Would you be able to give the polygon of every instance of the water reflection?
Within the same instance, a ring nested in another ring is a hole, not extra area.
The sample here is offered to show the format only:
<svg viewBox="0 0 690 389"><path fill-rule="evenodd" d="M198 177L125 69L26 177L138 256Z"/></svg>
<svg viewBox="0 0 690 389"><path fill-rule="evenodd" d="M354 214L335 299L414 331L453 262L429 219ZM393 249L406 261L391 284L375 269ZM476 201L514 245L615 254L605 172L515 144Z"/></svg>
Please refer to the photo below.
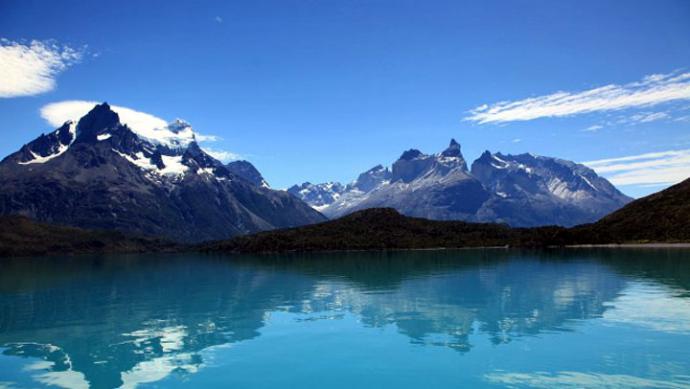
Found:
<svg viewBox="0 0 690 389"><path fill-rule="evenodd" d="M65 387L131 387L156 382L174 374L184 380L208 366L208 351L258 338L274 313L294 314L294 321L337 320L353 314L365 328L394 328L414 344L472 353L478 336L499 347L521 337L574 331L586 320L598 319L608 323L643 326L652 330L687 334L690 328L687 253L649 252L643 257L623 251L578 251L545 253L501 251L461 251L445 252L360 253L278 257L218 257L200 256L67 258L10 260L0 263L0 348L5 357L21 358L23 372L8 378L0 372L0 382L28 377L34 381L24 386L41 384ZM570 372L542 373L493 372L486 376L486 381L503 385L524 378L522 384L577 382L588 378Z"/></svg>
<svg viewBox="0 0 690 389"><path fill-rule="evenodd" d="M486 378L490 382L510 387L523 386L527 386L531 388L590 388L594 387L613 388L647 388L670 389L682 389L690 387L690 377L685 375L681 376L675 376L674 381L650 379L627 375L617 374L586 373L582 372L566 371L561 371L554 373L537 372L535 373L495 373L487 374Z"/></svg>

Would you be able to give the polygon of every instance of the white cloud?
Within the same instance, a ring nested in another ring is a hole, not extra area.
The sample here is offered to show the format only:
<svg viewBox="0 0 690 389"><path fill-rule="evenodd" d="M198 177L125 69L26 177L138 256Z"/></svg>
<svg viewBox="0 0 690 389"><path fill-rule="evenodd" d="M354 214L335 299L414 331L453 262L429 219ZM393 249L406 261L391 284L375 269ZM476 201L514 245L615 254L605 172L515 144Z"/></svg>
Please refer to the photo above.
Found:
<svg viewBox="0 0 690 389"><path fill-rule="evenodd" d="M604 176L615 185L663 185L674 184L682 181L690 176L690 149L685 149L642 154L638 155L591 161L583 163Z"/></svg>
<svg viewBox="0 0 690 389"><path fill-rule="evenodd" d="M644 113L636 114L631 117L631 121L641 123L646 123L660 120L669 118L671 116L665 112L654 112L652 113Z"/></svg>
<svg viewBox="0 0 690 389"><path fill-rule="evenodd" d="M595 132L603 128L603 125L595 124L596 125L592 125L583 130L583 131L590 132Z"/></svg>
<svg viewBox="0 0 690 389"><path fill-rule="evenodd" d="M520 138L516 138L512 140L512 143L518 143L522 142L522 139Z"/></svg>
<svg viewBox="0 0 690 389"><path fill-rule="evenodd" d="M240 155L229 151L212 149L208 148L202 148L206 153L219 160L226 163L231 161L243 159Z"/></svg>
<svg viewBox="0 0 690 389"><path fill-rule="evenodd" d="M78 120L92 109L98 102L93 101L73 100L47 104L41 108L41 117L54 127L60 126L65 122L69 120ZM138 131L150 134L157 129L165 127L167 123L165 120L150 114L124 107L111 105L111 109L118 113L121 122Z"/></svg>
<svg viewBox="0 0 690 389"><path fill-rule="evenodd" d="M202 142L215 142L221 140L222 140L222 138L218 136L214 135L208 135L196 133L196 137L197 141Z"/></svg>
<svg viewBox="0 0 690 389"><path fill-rule="evenodd" d="M120 118L121 123L125 124L139 135L157 143L161 143L172 147L185 146L194 140L203 142L215 141L221 138L213 135L204 135L196 133L189 124L179 119L172 123L172 127L163 119L153 115L121 106L111 105L111 109L117 113ZM52 127L58 127L69 120L77 121L92 109L98 103L93 101L73 100L48 104L41 108L41 115Z"/></svg>
<svg viewBox="0 0 690 389"><path fill-rule="evenodd" d="M471 121L481 124L490 123L501 123L517 121L524 121L550 117L565 117L579 114L621 110L631 108L642 108L673 101L690 100L690 73L672 73L646 76L643 80L622 85L613 84L579 92L568 92L562 91L551 94L514 101L504 101L489 105L485 104L473 109L464 120Z"/></svg>
<svg viewBox="0 0 690 389"><path fill-rule="evenodd" d="M51 42L31 41L28 45L0 38L0 98L5 98L34 95L48 92L54 89L56 85L56 76L72 65L80 61L83 55L83 49L75 49L68 46L61 46Z"/></svg>
<svg viewBox="0 0 690 389"><path fill-rule="evenodd" d="M217 16L213 19L218 23L223 23L223 18L219 16Z"/></svg>

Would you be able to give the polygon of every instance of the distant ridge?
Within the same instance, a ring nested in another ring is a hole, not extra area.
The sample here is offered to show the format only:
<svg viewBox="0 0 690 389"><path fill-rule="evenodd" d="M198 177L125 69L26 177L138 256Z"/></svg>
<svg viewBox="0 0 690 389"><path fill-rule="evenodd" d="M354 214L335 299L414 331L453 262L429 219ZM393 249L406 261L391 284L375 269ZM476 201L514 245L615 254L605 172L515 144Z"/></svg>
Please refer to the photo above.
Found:
<svg viewBox="0 0 690 389"><path fill-rule="evenodd" d="M506 223L514 227L529 227L549 225L571 226L595 221L633 200L616 189L613 185L586 166L570 161L527 153L515 155L485 152L468 167L461 151L461 145L452 138L447 148L440 153L426 154L416 149L407 150L388 168L378 165L359 175L355 181L347 185L332 182L320 184L305 183L291 187L288 191L328 217L335 218L363 209L389 207L394 208L404 215L435 220L461 220L471 222L485 222Z"/></svg>

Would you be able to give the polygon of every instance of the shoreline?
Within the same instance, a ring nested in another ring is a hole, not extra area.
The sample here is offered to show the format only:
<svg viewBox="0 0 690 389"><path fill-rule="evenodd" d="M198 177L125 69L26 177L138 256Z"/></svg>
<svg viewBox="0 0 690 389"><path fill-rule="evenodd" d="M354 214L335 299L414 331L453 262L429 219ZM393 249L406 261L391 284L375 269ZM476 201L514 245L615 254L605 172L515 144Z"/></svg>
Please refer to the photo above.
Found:
<svg viewBox="0 0 690 389"><path fill-rule="evenodd" d="M554 248L558 247L569 248L646 248L650 249L661 248L690 248L690 242L686 243L682 243L626 243L594 244L581 244L575 245L557 246L553 246Z"/></svg>
<svg viewBox="0 0 690 389"><path fill-rule="evenodd" d="M235 255L270 255L293 254L316 254L370 252L390 252L413 251L443 251L466 250L542 250L565 249L592 249L596 248L617 249L690 249L690 242L682 243L635 243L587 244L556 246L544 246L540 247L526 246L511 246L507 245L499 246L475 246L453 247L408 248L358 249L307 250L264 251L241 251L203 250L198 252L206 254Z"/></svg>
<svg viewBox="0 0 690 389"><path fill-rule="evenodd" d="M409 251L442 251L465 250L542 250L565 249L594 249L598 248L611 249L690 249L690 242L678 242L676 243L620 243L598 244L584 244L557 246L527 247L519 246L480 246L446 247L413 248L355 249L315 250L256 251L255 252L243 251L201 250L195 248L174 250L150 251L102 251L54 253L7 255L0 255L0 260L15 258L40 257L63 256L73 257L93 255L136 255L151 254L168 255L195 253L218 255L270 255L293 254L304 254L308 253L319 254L359 252L386 252Z"/></svg>

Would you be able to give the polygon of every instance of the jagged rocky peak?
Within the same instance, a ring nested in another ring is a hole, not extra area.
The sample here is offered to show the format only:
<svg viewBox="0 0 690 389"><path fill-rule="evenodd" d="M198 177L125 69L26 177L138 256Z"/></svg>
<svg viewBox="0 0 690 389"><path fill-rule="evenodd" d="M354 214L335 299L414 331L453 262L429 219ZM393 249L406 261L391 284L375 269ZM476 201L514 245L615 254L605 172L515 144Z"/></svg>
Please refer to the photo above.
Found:
<svg viewBox="0 0 690 389"><path fill-rule="evenodd" d="M385 182L390 180L391 176L391 171L379 164L370 169L365 172L360 174L358 177L352 184L348 185L348 189L356 189L362 191L367 192L371 190L377 186Z"/></svg>
<svg viewBox="0 0 690 389"><path fill-rule="evenodd" d="M392 164L391 181L396 181L409 182L417 178L429 169L433 163L431 156L427 155L416 149L411 149L404 152L397 161Z"/></svg>
<svg viewBox="0 0 690 389"><path fill-rule="evenodd" d="M405 151L392 167L391 181L395 181L410 182L423 176L430 175L438 176L447 175L450 171L458 169L466 173L467 169L467 165L461 153L461 146L455 139L451 139L449 145L445 150L438 154L432 155L427 155L416 149L412 149Z"/></svg>
<svg viewBox="0 0 690 389"><path fill-rule="evenodd" d="M410 149L405 151L404 151L400 157L399 156L399 160L405 160L407 161L420 158L422 158L428 156L420 151L421 150L415 149Z"/></svg>
<svg viewBox="0 0 690 389"><path fill-rule="evenodd" d="M77 142L94 142L98 141L98 135L99 135L110 129L114 129L121 125L119 115L111 109L110 105L106 102L97 105L77 122Z"/></svg>
<svg viewBox="0 0 690 389"><path fill-rule="evenodd" d="M527 173L533 173L535 168L547 161L556 161L556 163L565 165L568 164L575 165L572 162L548 157L543 157L528 153L519 154L515 155L498 153L492 153L488 150L485 150L478 159L473 162L472 167L472 171L474 175L476 169L484 167L501 170L507 169L515 171L521 171Z"/></svg>
<svg viewBox="0 0 690 389"><path fill-rule="evenodd" d="M462 158L461 149L461 145L453 138L452 138L449 145L447 149L442 152L441 155L445 157L458 157Z"/></svg>
<svg viewBox="0 0 690 389"><path fill-rule="evenodd" d="M76 134L76 123L73 121L67 121L60 127L52 132L45 134L41 134L39 137L25 145L13 156L17 163L22 165L45 162L60 155L65 152L74 141Z"/></svg>
<svg viewBox="0 0 690 389"><path fill-rule="evenodd" d="M472 163L471 170L472 174L479 178L480 176L484 176L491 173L495 169L507 169L510 165L506 160L500 157L500 153L494 154L488 150L486 150Z"/></svg>
<svg viewBox="0 0 690 389"><path fill-rule="evenodd" d="M250 162L243 160L239 160L233 161L224 166L232 173L244 179L254 185L259 187L263 187L267 188L270 187L267 181L263 177L259 171Z"/></svg>
<svg viewBox="0 0 690 389"><path fill-rule="evenodd" d="M464 171L467 171L467 164L462 154L461 150L461 146L455 139L451 139L449 146L444 151L440 153L438 159L438 163L448 168L459 168Z"/></svg>

